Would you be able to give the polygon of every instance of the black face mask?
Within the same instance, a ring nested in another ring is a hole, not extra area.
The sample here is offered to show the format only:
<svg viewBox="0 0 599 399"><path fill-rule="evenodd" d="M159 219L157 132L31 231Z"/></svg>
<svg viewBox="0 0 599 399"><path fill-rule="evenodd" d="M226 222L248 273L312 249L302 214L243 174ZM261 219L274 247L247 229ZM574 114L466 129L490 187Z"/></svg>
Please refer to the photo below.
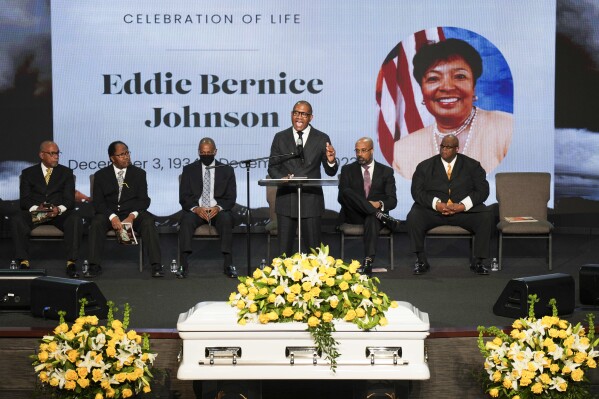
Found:
<svg viewBox="0 0 599 399"><path fill-rule="evenodd" d="M200 160L205 166L209 166L214 161L215 157L214 155L200 155Z"/></svg>

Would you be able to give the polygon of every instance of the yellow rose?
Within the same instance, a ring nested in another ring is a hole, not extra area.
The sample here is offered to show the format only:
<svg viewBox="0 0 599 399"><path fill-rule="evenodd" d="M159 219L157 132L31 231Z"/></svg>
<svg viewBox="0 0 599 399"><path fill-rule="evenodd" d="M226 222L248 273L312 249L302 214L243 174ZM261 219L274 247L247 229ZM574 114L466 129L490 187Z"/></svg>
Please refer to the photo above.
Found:
<svg viewBox="0 0 599 399"><path fill-rule="evenodd" d="M111 326L114 330L122 328L122 322L119 320L113 320L111 324Z"/></svg>
<svg viewBox="0 0 599 399"><path fill-rule="evenodd" d="M46 362L47 361L49 356L48 352L44 351L38 353L38 357L39 361L44 362Z"/></svg>
<svg viewBox="0 0 599 399"><path fill-rule="evenodd" d="M243 300L239 300L236 305L237 308L241 310L245 308L245 302Z"/></svg>
<svg viewBox="0 0 599 399"><path fill-rule="evenodd" d="M77 373L80 378L84 378L88 375L88 371L86 367L81 367L77 368Z"/></svg>
<svg viewBox="0 0 599 399"><path fill-rule="evenodd" d="M280 295L284 293L284 287L280 285L276 287L274 291L275 294Z"/></svg>
<svg viewBox="0 0 599 399"><path fill-rule="evenodd" d="M247 296L248 301L254 301L255 299L255 294L251 293L250 292Z"/></svg>
<svg viewBox="0 0 599 399"><path fill-rule="evenodd" d="M103 393L97 393L94 398L95 399L102 399L104 398L102 394Z"/></svg>
<svg viewBox="0 0 599 399"><path fill-rule="evenodd" d="M68 326L66 323L62 323L54 329L54 334L58 334L67 332L68 330Z"/></svg>
<svg viewBox="0 0 599 399"><path fill-rule="evenodd" d="M132 389L126 388L124 389L123 389L121 393L123 398L128 398L132 396L133 394L131 390Z"/></svg>
<svg viewBox="0 0 599 399"><path fill-rule="evenodd" d="M590 368L596 368L597 366L597 364L595 360L591 358L588 358L587 361L587 366Z"/></svg>
<svg viewBox="0 0 599 399"><path fill-rule="evenodd" d="M366 297L364 298L369 298L371 297L371 293L370 290L366 289L365 288L362 292L362 296Z"/></svg>
<svg viewBox="0 0 599 399"><path fill-rule="evenodd" d="M229 301L233 301L236 297L237 294L234 292L232 292L229 296Z"/></svg>
<svg viewBox="0 0 599 399"><path fill-rule="evenodd" d="M116 391L113 389L109 387L106 391L106 397L109 398L113 398L115 395Z"/></svg>
<svg viewBox="0 0 599 399"><path fill-rule="evenodd" d="M493 388L489 390L489 394L490 396L495 398L499 396L499 390L497 388Z"/></svg>
<svg viewBox="0 0 599 399"><path fill-rule="evenodd" d="M501 376L502 376L501 372L497 371L495 371L492 376L492 378L493 382L497 382L501 381Z"/></svg>
<svg viewBox="0 0 599 399"><path fill-rule="evenodd" d="M301 291L301 286L299 284L295 284L290 287L289 287L291 292L295 294L299 294Z"/></svg>
<svg viewBox="0 0 599 399"><path fill-rule="evenodd" d="M378 313L377 309L373 307L372 309L371 307L371 311L370 315L373 316Z"/></svg>
<svg viewBox="0 0 599 399"><path fill-rule="evenodd" d="M238 324L244 326L242 325L246 325L246 320L247 319L243 318L239 320L238 319Z"/></svg>
<svg viewBox="0 0 599 399"><path fill-rule="evenodd" d="M48 350L49 352L53 352L57 350L57 343L54 341L53 341L48 344Z"/></svg>
<svg viewBox="0 0 599 399"><path fill-rule="evenodd" d="M249 310L252 314L253 313L257 312L258 308L256 304L254 303L252 303L249 308Z"/></svg>
<svg viewBox="0 0 599 399"><path fill-rule="evenodd" d="M114 378L120 383L124 382L127 378L125 377L127 377L126 373L119 373L115 375Z"/></svg>
<svg viewBox="0 0 599 399"><path fill-rule="evenodd" d="M322 312L320 311L314 311L313 314L318 318L320 318L322 314Z"/></svg>
<svg viewBox="0 0 599 399"><path fill-rule="evenodd" d="M322 319L323 321L329 323L327 322L331 322L333 319L333 315L329 312L325 312L324 314L323 312Z"/></svg>
<svg viewBox="0 0 599 399"><path fill-rule="evenodd" d="M310 291L310 292L313 296L314 297L318 297L320 295L321 289L318 287L313 287Z"/></svg>
<svg viewBox="0 0 599 399"><path fill-rule="evenodd" d="M152 392L151 391L151 387L149 386L144 386L143 388L143 392L146 393Z"/></svg>
<svg viewBox="0 0 599 399"><path fill-rule="evenodd" d="M286 295L286 297L287 301L291 303L296 299L296 294L292 292L291 292Z"/></svg>
<svg viewBox="0 0 599 399"><path fill-rule="evenodd" d="M49 379L47 372L44 371L40 372L39 376L40 381L47 383Z"/></svg>
<svg viewBox="0 0 599 399"><path fill-rule="evenodd" d="M331 287L335 285L335 279L331 277L327 277L329 278L326 278L325 283L328 287Z"/></svg>
<svg viewBox="0 0 599 399"><path fill-rule="evenodd" d="M372 302L376 305L381 305L382 303L382 299L378 297L377 297L373 299L372 298Z"/></svg>
<svg viewBox="0 0 599 399"><path fill-rule="evenodd" d="M82 329L82 325L77 323L75 324L73 324L72 328L71 326L71 331L75 334L79 333Z"/></svg>
<svg viewBox="0 0 599 399"><path fill-rule="evenodd" d="M511 398L513 399L521 399L519 395L516 395Z"/></svg>
<svg viewBox="0 0 599 399"><path fill-rule="evenodd" d="M276 299L276 295L274 294L270 294L267 299L268 302L270 303L274 303Z"/></svg>
<svg viewBox="0 0 599 399"><path fill-rule="evenodd" d="M326 275L329 277L335 277L337 273L337 269L332 267L326 269Z"/></svg>
<svg viewBox="0 0 599 399"><path fill-rule="evenodd" d="M253 278L257 279L261 279L259 278L263 277L263 273L261 269L257 269L252 273Z"/></svg>
<svg viewBox="0 0 599 399"><path fill-rule="evenodd" d="M384 326L388 325L388 320L384 317L382 317L379 319L379 323L378 323L380 326Z"/></svg>
<svg viewBox="0 0 599 399"><path fill-rule="evenodd" d="M263 287L259 289L259 295L262 295L263 296L268 294L268 289L264 287Z"/></svg>
<svg viewBox="0 0 599 399"><path fill-rule="evenodd" d="M269 321L269 319L267 315L265 314L260 314L259 317L259 322L262 324L267 324Z"/></svg>
<svg viewBox="0 0 599 399"><path fill-rule="evenodd" d="M116 355L116 350L114 346L110 345L106 348L106 354L110 357L115 357Z"/></svg>
<svg viewBox="0 0 599 399"><path fill-rule="evenodd" d="M339 285L339 287L342 291L346 291L349 287L348 283L346 281L342 281Z"/></svg>
<svg viewBox="0 0 599 399"><path fill-rule="evenodd" d="M542 383L546 385L550 384L552 380L550 376L546 373L544 373L540 375L539 378Z"/></svg>
<svg viewBox="0 0 599 399"><path fill-rule="evenodd" d="M521 329L523 328L522 321L520 319L513 321L512 327L517 329Z"/></svg>
<svg viewBox="0 0 599 399"><path fill-rule="evenodd" d="M300 263L301 268L304 269L311 270L312 268L312 266L309 259L303 259Z"/></svg>
<svg viewBox="0 0 599 399"><path fill-rule="evenodd" d="M328 304L330 304L331 308L335 309L337 306L339 302L338 300L332 300L328 302L330 303Z"/></svg>
<svg viewBox="0 0 599 399"><path fill-rule="evenodd" d="M65 333L65 338L70 341L71 341L75 338L75 334L71 331L69 331Z"/></svg>
<svg viewBox="0 0 599 399"><path fill-rule="evenodd" d="M364 288L361 284L357 284L354 288L355 289L353 289L356 294L360 294L364 289Z"/></svg>
<svg viewBox="0 0 599 399"><path fill-rule="evenodd" d="M558 327L562 329L567 329L569 325L569 322L565 320L560 320L558 323Z"/></svg>
<svg viewBox="0 0 599 399"><path fill-rule="evenodd" d="M532 382L532 380L528 378L521 378L520 381L520 385L523 386L527 386L531 384Z"/></svg>
<svg viewBox="0 0 599 399"><path fill-rule="evenodd" d="M303 312L296 312L294 315L294 320L299 321L303 320L304 315Z"/></svg>
<svg viewBox="0 0 599 399"><path fill-rule="evenodd" d="M90 383L89 379L83 378L84 379L79 379L77 380L77 384L82 388L86 388L88 387Z"/></svg>
<svg viewBox="0 0 599 399"><path fill-rule="evenodd" d="M103 389L107 391L108 390L110 389L110 382L107 380L103 380L100 385Z"/></svg>
<svg viewBox="0 0 599 399"><path fill-rule="evenodd" d="M69 390L74 390L76 387L76 382L71 380L66 380L64 384L64 389Z"/></svg>
<svg viewBox="0 0 599 399"><path fill-rule="evenodd" d="M356 314L358 318L360 318L364 317L366 313L364 309L360 307L356 309Z"/></svg>
<svg viewBox="0 0 599 399"><path fill-rule="evenodd" d="M277 280L274 278L268 278L267 280L267 284L270 286L276 285L277 284Z"/></svg>
<svg viewBox="0 0 599 399"><path fill-rule="evenodd" d="M580 381L583 379L584 373L580 368L578 368L571 372L571 377L573 381Z"/></svg>
<svg viewBox="0 0 599 399"><path fill-rule="evenodd" d="M92 372L92 380L95 382L101 381L103 377L103 373L101 369L93 369Z"/></svg>
<svg viewBox="0 0 599 399"><path fill-rule="evenodd" d="M65 375L65 379L67 380L74 381L78 379L77 371L70 369L66 371Z"/></svg>
<svg viewBox="0 0 599 399"><path fill-rule="evenodd" d="M350 321L354 320L356 316L356 312L352 309L350 309L346 314L343 320Z"/></svg>
<svg viewBox="0 0 599 399"><path fill-rule="evenodd" d="M539 394L543 392L543 387L541 383L540 382L536 382L531 388L531 391L536 394Z"/></svg>
<svg viewBox="0 0 599 399"><path fill-rule="evenodd" d="M50 383L51 386L55 387L59 385L59 381L56 377L52 377L54 378L51 378L49 383Z"/></svg>
<svg viewBox="0 0 599 399"><path fill-rule="evenodd" d="M356 273L357 269L360 267L360 263L356 260L352 260L352 261L349 266L349 269L352 274L355 273Z"/></svg>
<svg viewBox="0 0 599 399"><path fill-rule="evenodd" d="M313 296L311 292L305 292L302 296L303 300L307 302L308 300L309 302L311 298L312 299Z"/></svg>
<svg viewBox="0 0 599 399"><path fill-rule="evenodd" d="M352 277L351 273L347 272L346 271L343 275L343 280L348 281L349 281L353 278Z"/></svg>
<svg viewBox="0 0 599 399"><path fill-rule="evenodd" d="M285 317L290 317L292 316L294 312L292 308L291 307L287 307L283 309L282 315Z"/></svg>
<svg viewBox="0 0 599 399"><path fill-rule="evenodd" d="M320 325L320 320L316 317L315 316L311 316L308 320L308 326L311 327L316 327L319 323Z"/></svg>
<svg viewBox="0 0 599 399"><path fill-rule="evenodd" d="M267 313L267 315L270 321L274 321L278 319L279 318L278 314L274 311L270 311L272 312Z"/></svg>
<svg viewBox="0 0 599 399"><path fill-rule="evenodd" d="M300 270L293 272L292 276L292 280L295 281L299 281L303 278L303 274Z"/></svg>
<svg viewBox="0 0 599 399"><path fill-rule="evenodd" d="M397 308L399 306L397 302L395 301L391 301L390 307L393 308Z"/></svg>
<svg viewBox="0 0 599 399"><path fill-rule="evenodd" d="M266 275L270 275L270 274L272 271L273 270L271 266L265 266L263 270L263 271Z"/></svg>
<svg viewBox="0 0 599 399"><path fill-rule="evenodd" d="M307 281L303 283L302 286L303 291L310 291L312 288L312 283L308 281Z"/></svg>

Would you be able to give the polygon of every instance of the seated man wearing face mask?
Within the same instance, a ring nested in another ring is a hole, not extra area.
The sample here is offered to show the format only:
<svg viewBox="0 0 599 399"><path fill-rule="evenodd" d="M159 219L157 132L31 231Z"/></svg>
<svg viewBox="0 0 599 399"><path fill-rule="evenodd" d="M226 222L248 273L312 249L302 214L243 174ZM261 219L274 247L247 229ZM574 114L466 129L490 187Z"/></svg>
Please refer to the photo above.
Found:
<svg viewBox="0 0 599 399"><path fill-rule="evenodd" d="M206 137L200 140L198 150L200 159L184 167L182 172L179 190L179 201L183 210L180 224L179 237L182 271L177 274L177 278L185 278L188 274L188 258L191 253L191 242L195 228L208 223L214 225L221 238L221 249L224 259L224 273L231 278L237 278L237 272L232 263L232 240L233 218L231 211L236 202L236 182L233 168L214 160L217 150L214 140Z"/></svg>

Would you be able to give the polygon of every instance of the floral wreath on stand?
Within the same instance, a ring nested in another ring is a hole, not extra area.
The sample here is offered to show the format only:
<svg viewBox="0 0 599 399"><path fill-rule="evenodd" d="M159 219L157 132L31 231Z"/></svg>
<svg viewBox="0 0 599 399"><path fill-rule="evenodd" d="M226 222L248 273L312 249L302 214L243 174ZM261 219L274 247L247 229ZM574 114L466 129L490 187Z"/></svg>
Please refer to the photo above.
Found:
<svg viewBox="0 0 599 399"><path fill-rule="evenodd" d="M529 317L515 320L509 335L496 327L487 328L479 326L478 345L481 353L484 357L483 386L486 392L493 398L525 399L538 398L565 399L583 399L595 397L589 392L589 383L585 372L596 367L599 353L596 349L599 339L595 340L594 315L587 315L588 327L588 335L580 323L573 325L569 322L559 318L555 299L550 299L549 304L552 308L552 316L547 316L537 319L534 314L534 304L538 302L537 295L529 295ZM482 339L485 334L495 337L486 342Z"/></svg>
<svg viewBox="0 0 599 399"><path fill-rule="evenodd" d="M81 306L79 316L70 328L64 319L66 312L59 311L60 320L52 335L47 335L42 338L36 355L32 355L34 369L42 386L42 390L49 392L52 397L64 399L88 398L93 399L116 398L129 398L142 392L146 393L151 391L150 384L153 378L150 369L157 355L151 352L148 334L139 335L133 330L127 331L131 309L128 304L124 305L123 322L114 318L114 313L118 310L111 301L107 303L109 307L106 326L101 326L97 316L85 316L85 307L88 301L84 298L80 300Z"/></svg>
<svg viewBox="0 0 599 399"><path fill-rule="evenodd" d="M335 371L339 354L337 347L338 343L331 335L336 331L333 321L339 319L356 324L360 328L366 330L389 324L384 313L391 307L398 307L397 303L389 299L387 295L378 289L379 279L356 273L361 264L354 260L349 264L329 256L329 247L323 245L309 255L297 253L290 257L283 256L273 259L271 265L254 271L251 277L238 277L240 283L237 287L237 292L230 293L229 304L238 309L238 323L243 326L248 322L262 323L305 322L317 348L330 363L331 370Z"/></svg>

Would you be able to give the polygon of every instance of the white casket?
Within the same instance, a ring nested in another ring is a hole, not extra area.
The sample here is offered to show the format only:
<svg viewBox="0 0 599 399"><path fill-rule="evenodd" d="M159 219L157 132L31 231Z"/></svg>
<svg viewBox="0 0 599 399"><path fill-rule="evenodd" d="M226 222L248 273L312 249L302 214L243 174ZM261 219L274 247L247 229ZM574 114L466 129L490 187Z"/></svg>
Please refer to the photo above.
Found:
<svg viewBox="0 0 599 399"><path fill-rule="evenodd" d="M337 320L334 337L338 342L339 357L336 372L332 371L328 362L316 352L314 343L307 329L307 324L298 322L258 324L249 323L244 326L237 324L237 310L224 302L200 302L187 312L180 314L177 325L178 332L183 341L183 346L177 378L184 380L220 380L241 379L246 380L283 379L287 380L294 379L421 380L430 378L425 351L424 339L429 335L429 323L428 314L419 310L407 302L398 302L399 306L388 310L386 314L389 324L369 331L360 330L355 324Z"/></svg>

